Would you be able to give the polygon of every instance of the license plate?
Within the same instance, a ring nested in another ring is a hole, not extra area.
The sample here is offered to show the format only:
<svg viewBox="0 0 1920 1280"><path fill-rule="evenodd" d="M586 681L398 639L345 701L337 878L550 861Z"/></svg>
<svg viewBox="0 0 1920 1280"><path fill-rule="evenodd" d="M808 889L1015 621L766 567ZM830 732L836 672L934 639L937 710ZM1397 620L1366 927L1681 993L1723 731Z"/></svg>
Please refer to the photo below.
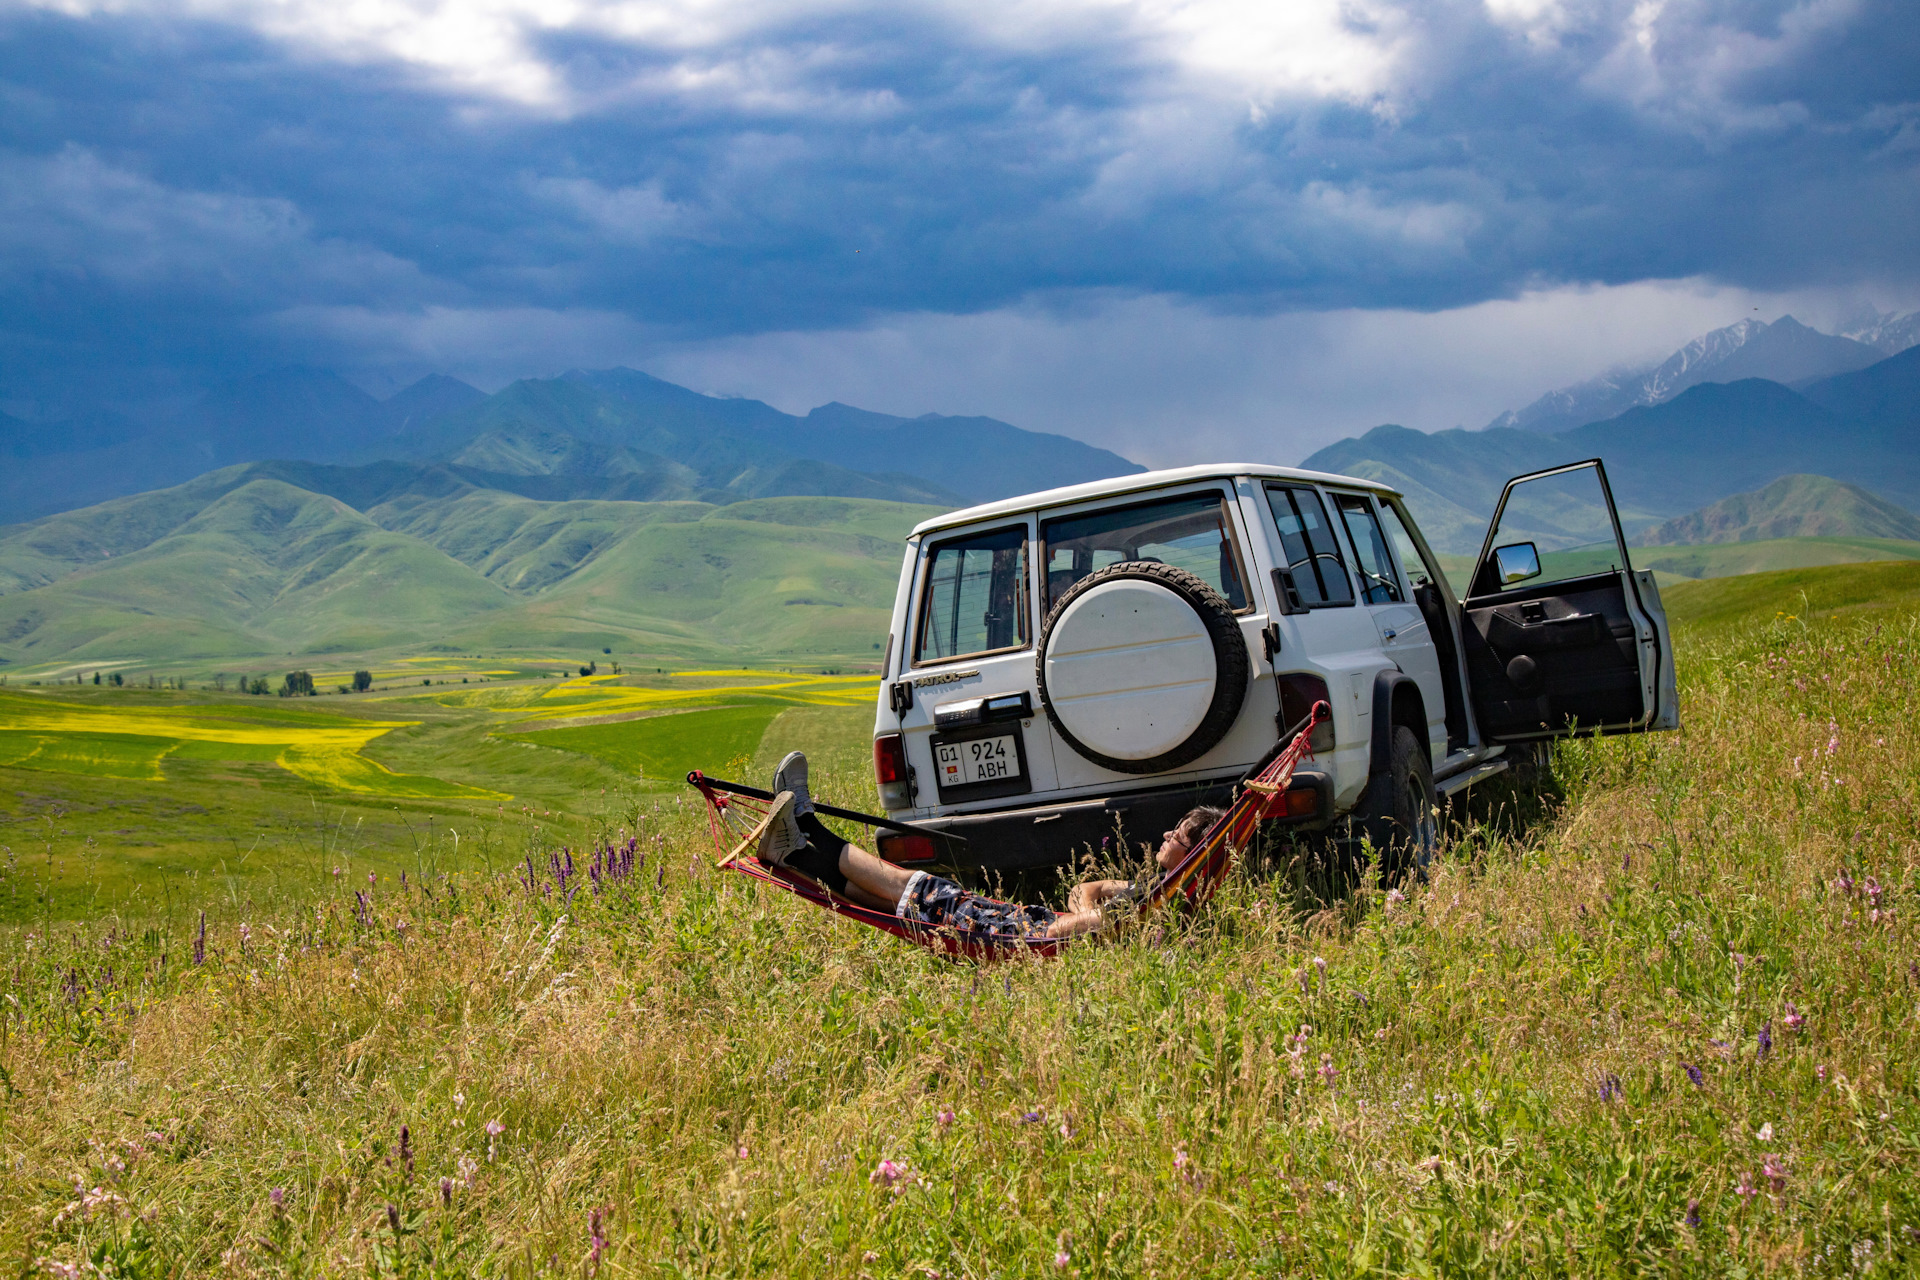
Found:
<svg viewBox="0 0 1920 1280"><path fill-rule="evenodd" d="M996 782L1021 776L1021 764L1014 734L936 744L935 750L940 787L948 788Z"/></svg>

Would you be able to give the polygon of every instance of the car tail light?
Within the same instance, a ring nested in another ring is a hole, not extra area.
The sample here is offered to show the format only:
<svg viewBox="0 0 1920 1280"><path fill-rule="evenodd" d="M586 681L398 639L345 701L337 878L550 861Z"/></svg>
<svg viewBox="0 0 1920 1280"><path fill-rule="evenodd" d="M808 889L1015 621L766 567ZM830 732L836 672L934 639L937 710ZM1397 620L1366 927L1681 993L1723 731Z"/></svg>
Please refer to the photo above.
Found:
<svg viewBox="0 0 1920 1280"><path fill-rule="evenodd" d="M1296 725L1306 718L1315 702L1326 701L1332 706L1327 682L1318 676L1306 673L1286 673L1278 676L1281 707L1281 719L1287 727ZM1310 747L1315 754L1331 751L1335 742L1332 722L1326 721L1317 726L1310 739Z"/></svg>
<svg viewBox="0 0 1920 1280"><path fill-rule="evenodd" d="M1286 804L1285 813L1287 818L1307 818L1317 815L1319 804L1318 789L1311 787L1302 787L1288 791L1286 795Z"/></svg>
<svg viewBox="0 0 1920 1280"><path fill-rule="evenodd" d="M882 806L889 811L911 808L911 788L902 735L889 734L876 737L873 749L875 774Z"/></svg>
<svg viewBox="0 0 1920 1280"><path fill-rule="evenodd" d="M932 861L936 858L937 850L933 840L927 836L916 834L887 834L879 837L877 841L880 858L891 863L900 864Z"/></svg>

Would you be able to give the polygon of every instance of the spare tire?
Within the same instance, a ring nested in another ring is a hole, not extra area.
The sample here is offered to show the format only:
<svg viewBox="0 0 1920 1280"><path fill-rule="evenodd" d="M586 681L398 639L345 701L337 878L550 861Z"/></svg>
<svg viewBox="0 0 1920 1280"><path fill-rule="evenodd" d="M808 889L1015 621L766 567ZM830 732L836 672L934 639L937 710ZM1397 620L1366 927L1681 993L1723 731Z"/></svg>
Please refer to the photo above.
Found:
<svg viewBox="0 0 1920 1280"><path fill-rule="evenodd" d="M1036 678L1043 706L1057 735L1084 758L1115 772L1145 774L1176 768L1201 756L1225 737L1239 714L1249 680L1249 656L1230 606L1207 582L1191 572L1157 562L1128 561L1106 567L1079 580L1053 605L1041 630L1036 662Z"/></svg>

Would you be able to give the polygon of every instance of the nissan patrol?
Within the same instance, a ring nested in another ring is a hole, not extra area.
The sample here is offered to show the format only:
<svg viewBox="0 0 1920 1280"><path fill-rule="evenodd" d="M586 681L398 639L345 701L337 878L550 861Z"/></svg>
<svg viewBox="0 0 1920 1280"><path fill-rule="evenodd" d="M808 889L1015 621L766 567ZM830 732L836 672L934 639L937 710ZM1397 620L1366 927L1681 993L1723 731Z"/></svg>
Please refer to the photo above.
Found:
<svg viewBox="0 0 1920 1280"><path fill-rule="evenodd" d="M1085 845L1150 841L1195 803L1225 803L1236 783L1318 699L1332 704L1333 721L1317 729L1309 765L1296 771L1281 824L1365 835L1404 864L1425 859L1436 839L1436 803L1555 737L1677 728L1678 712L1670 634L1651 572L1633 572L1602 463L1595 459L1513 479L1505 486L1460 600L1397 491L1364 479L1260 465L1192 466L1067 487L955 511L921 523L909 536L892 615L873 741L881 801L891 816L965 841L883 833L878 851L892 862L1016 870L1066 863Z"/></svg>

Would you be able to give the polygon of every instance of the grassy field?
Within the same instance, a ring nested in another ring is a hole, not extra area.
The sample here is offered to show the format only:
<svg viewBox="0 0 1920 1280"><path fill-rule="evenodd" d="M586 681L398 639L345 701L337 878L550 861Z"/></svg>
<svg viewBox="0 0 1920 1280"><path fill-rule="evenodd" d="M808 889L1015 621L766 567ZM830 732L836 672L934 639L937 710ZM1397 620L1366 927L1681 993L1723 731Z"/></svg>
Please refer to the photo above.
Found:
<svg viewBox="0 0 1920 1280"><path fill-rule="evenodd" d="M72 686L0 692L0 922L92 919L105 909L136 913L207 892L211 881L227 896L301 894L351 870L483 869L531 840L579 845L614 799L677 792L688 769L743 770L780 718L813 710L852 716L834 731L851 742L872 719L870 679L742 670L458 683L460 669L513 677L498 667L438 659L380 671L385 687L359 696L286 700L199 691ZM462 844L454 834L475 824L484 832Z"/></svg>
<svg viewBox="0 0 1920 1280"><path fill-rule="evenodd" d="M1920 580L1868 566L1677 586L1684 731L1560 746L1544 790L1482 789L1460 815L1427 883L1337 897L1308 854L1278 849L1199 912L1155 921L1047 963L956 966L712 871L703 815L672 793L575 785L564 817L446 801L408 877L365 864L298 884L206 882L164 904L8 932L9 984L0 1022L0 1244L22 1274L84 1264L119 1275L308 1275L1019 1276L1905 1274L1920 1251L1916 891L1920 889ZM505 760L588 757L510 740L595 726L555 722L667 710L615 685L421 689L365 713L420 724L372 740L392 769L423 774L477 710L533 731L484 735ZM822 689L772 717L750 767L762 771L791 742L815 747L822 792L868 803L863 710ZM453 831L495 850L496 871L432 862ZM713 676L704 698L766 696L772 677ZM115 796L157 783L45 772ZM604 722L663 727L701 711ZM494 786L531 795L533 773Z"/></svg>

